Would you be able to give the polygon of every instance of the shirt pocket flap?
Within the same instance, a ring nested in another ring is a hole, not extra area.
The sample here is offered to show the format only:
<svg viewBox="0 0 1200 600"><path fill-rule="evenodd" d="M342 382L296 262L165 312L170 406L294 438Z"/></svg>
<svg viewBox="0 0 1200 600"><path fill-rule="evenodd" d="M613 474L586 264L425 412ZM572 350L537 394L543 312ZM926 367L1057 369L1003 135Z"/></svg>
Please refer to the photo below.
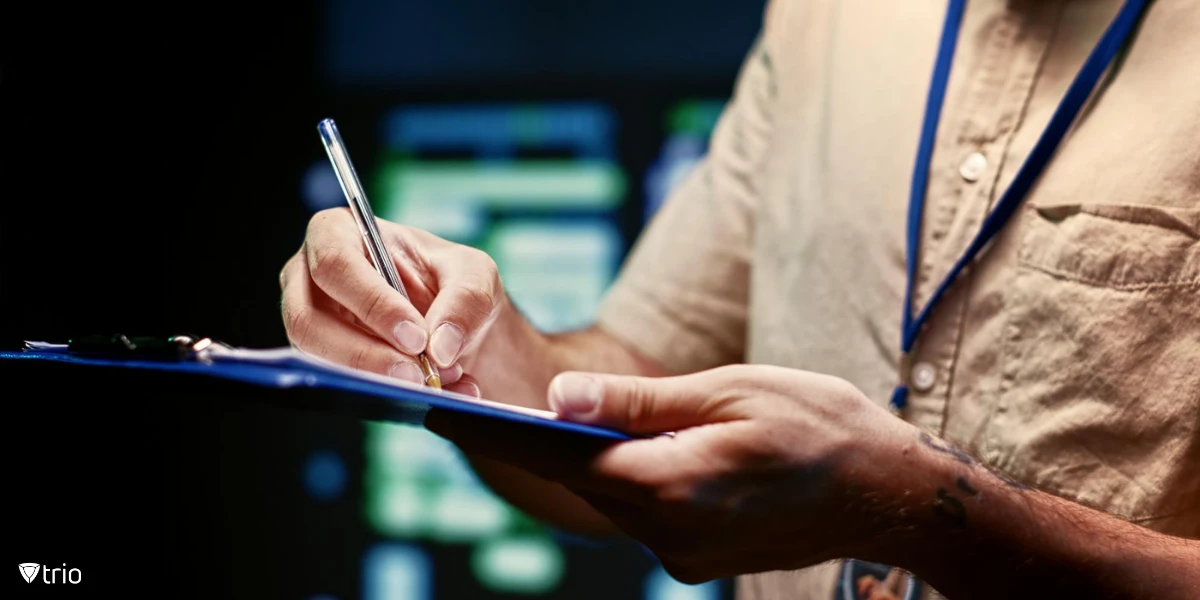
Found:
<svg viewBox="0 0 1200 600"><path fill-rule="evenodd" d="M1062 203L1034 206L1020 255L1021 264L1061 277L1100 286L1130 289L1200 283L1200 208L1120 204Z"/></svg>

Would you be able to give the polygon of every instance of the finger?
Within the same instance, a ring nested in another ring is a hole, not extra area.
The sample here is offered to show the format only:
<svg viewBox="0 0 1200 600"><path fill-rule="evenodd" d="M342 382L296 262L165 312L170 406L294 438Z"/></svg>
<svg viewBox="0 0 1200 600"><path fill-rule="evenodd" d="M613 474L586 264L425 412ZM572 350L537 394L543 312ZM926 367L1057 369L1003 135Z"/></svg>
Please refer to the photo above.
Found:
<svg viewBox="0 0 1200 600"><path fill-rule="evenodd" d="M438 370L440 379L443 386L449 386L459 381L463 376L464 372L461 364L456 363L447 368L435 367Z"/></svg>
<svg viewBox="0 0 1200 600"><path fill-rule="evenodd" d="M605 449L593 458L583 476L564 483L600 493L644 500L649 492L657 502L669 498L682 498L692 493L695 482L710 480L724 473L729 463L720 451L729 439L741 437L745 439L758 434L753 430L754 426L750 421L726 422L719 427L703 427L684 430L673 436L656 436L652 438L631 440Z"/></svg>
<svg viewBox="0 0 1200 600"><path fill-rule="evenodd" d="M723 566L725 556L729 554L727 547L722 547L717 554L697 551L703 542L699 540L693 528L673 527L666 523L663 515L658 515L644 505L629 502L601 495L573 490L591 506L606 517L619 529L657 557L663 566L674 578L694 584L715 578L714 573ZM699 562L703 569L697 569L693 564Z"/></svg>
<svg viewBox="0 0 1200 600"><path fill-rule="evenodd" d="M424 384L424 375L417 362L376 338L333 316L328 312L317 309L309 310L286 308L288 319L294 324L288 328L298 334L289 334L298 348L306 353L357 369L385 375L417 384Z"/></svg>
<svg viewBox="0 0 1200 600"><path fill-rule="evenodd" d="M349 212L344 209L331 209L317 213L310 222L304 245L304 252L311 278L322 291L356 317L369 329L388 343L407 354L414 355L424 351L428 341L425 319L404 295L391 287L376 269L364 251L362 237Z"/></svg>
<svg viewBox="0 0 1200 600"><path fill-rule="evenodd" d="M283 292L283 320L289 340L298 348L304 352L355 368L394 377L415 383L423 383L423 373L413 358L405 355L338 316L335 311L336 305L321 292L305 275L306 266L301 259L284 268L290 271L286 277L288 282Z"/></svg>
<svg viewBox="0 0 1200 600"><path fill-rule="evenodd" d="M631 502L614 497L576 489L571 489L591 506L606 517L619 529L631 538L641 543L649 550L661 559L681 551L688 551L694 548L689 532L670 527L663 515L654 514L653 509L644 504Z"/></svg>
<svg viewBox="0 0 1200 600"><path fill-rule="evenodd" d="M492 321L503 298L499 275L494 261L485 252L465 246L449 246L432 254L428 262L437 274L438 291L425 316L431 332L429 343L429 356L438 366L448 366L458 359L474 343L478 336Z"/></svg>
<svg viewBox="0 0 1200 600"><path fill-rule="evenodd" d="M573 433L517 421L511 421L494 417L435 408L428 412L424 421L425 427L434 433L456 444L466 453L483 456L529 472L549 481L557 481L570 475L586 471L588 465L598 452L612 443L608 440L586 437Z"/></svg>
<svg viewBox="0 0 1200 600"><path fill-rule="evenodd" d="M564 372L555 377L549 388L548 400L553 411L570 420L605 426L637 434L662 433L712 423L739 419L746 417L731 409L739 397L735 392L740 383L735 380L724 380L706 373L674 377L652 378L577 372Z"/></svg>
<svg viewBox="0 0 1200 600"><path fill-rule="evenodd" d="M443 380L444 389L453 392L477 398L481 397L481 392L478 384L473 377L466 375L462 375L458 381L452 384L446 384Z"/></svg>
<svg viewBox="0 0 1200 600"><path fill-rule="evenodd" d="M629 537L640 542L645 542L644 537L641 533L643 528L641 524L648 515L645 506L623 500L613 497L568 487L568 490L577 495L595 510L603 515L615 526Z"/></svg>
<svg viewBox="0 0 1200 600"><path fill-rule="evenodd" d="M467 453L486 457L533 474L548 481L561 483L578 492L584 491L637 504L644 504L653 498L660 483L674 478L671 465L682 463L674 458L674 448L656 445L640 448L653 440L618 443L608 440L583 436L566 431L479 415L433 408L426 416L424 423L428 430L454 443ZM625 452L609 457L612 452L627 446L640 446L636 452ZM633 459L642 460L642 467L630 466Z"/></svg>

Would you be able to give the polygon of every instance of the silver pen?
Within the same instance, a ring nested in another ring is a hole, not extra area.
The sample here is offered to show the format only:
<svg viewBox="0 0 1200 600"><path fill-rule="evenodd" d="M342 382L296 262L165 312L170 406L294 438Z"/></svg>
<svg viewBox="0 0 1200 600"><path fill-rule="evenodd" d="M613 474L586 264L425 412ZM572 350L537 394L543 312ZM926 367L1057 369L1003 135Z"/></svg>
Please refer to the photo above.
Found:
<svg viewBox="0 0 1200 600"><path fill-rule="evenodd" d="M335 123L332 119L324 119L319 123L317 128L345 196L354 215L371 259L377 271L381 274L391 287L408 299L409 297L379 233L374 215L360 181L350 159ZM421 352L417 357L424 375L426 385L441 390L440 376L425 352Z"/></svg>

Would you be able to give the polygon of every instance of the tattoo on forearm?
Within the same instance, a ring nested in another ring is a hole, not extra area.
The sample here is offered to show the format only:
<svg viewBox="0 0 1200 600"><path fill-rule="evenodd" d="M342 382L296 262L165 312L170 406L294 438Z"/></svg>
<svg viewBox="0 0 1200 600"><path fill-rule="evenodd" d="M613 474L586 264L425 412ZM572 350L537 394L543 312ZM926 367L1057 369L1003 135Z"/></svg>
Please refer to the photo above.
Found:
<svg viewBox="0 0 1200 600"><path fill-rule="evenodd" d="M939 516L945 519L955 526L960 528L964 526L966 521L966 511L964 506L960 500L951 495L943 488L938 488L937 493L937 497L934 501L932 507L934 513Z"/></svg>
<svg viewBox="0 0 1200 600"><path fill-rule="evenodd" d="M965 492L971 496L976 497L980 496L980 492L972 487L964 477L960 476L956 480L956 485L961 491Z"/></svg>
<svg viewBox="0 0 1200 600"><path fill-rule="evenodd" d="M1032 489L1028 485L1015 480L988 466L975 460L972 456L944 441L936 439L924 431L919 433L919 438L922 444L935 451L947 455L964 464L971 465L978 465L988 472L997 479L1008 486L1016 489L1025 490ZM965 479L959 478L959 487L966 483Z"/></svg>
<svg viewBox="0 0 1200 600"><path fill-rule="evenodd" d="M1007 486L1020 490L1031 489L1027 485L1014 480L978 461L969 454L942 440L937 439L925 432L919 432L919 440L923 445L936 452L944 454L965 465L977 465ZM947 489L939 487L932 503L932 512L958 529L966 526L966 507L962 500L950 493ZM955 480L955 487L960 491L977 500L982 498L982 493L969 482L966 476L959 475Z"/></svg>
<svg viewBox="0 0 1200 600"><path fill-rule="evenodd" d="M965 464L973 464L976 462L973 457L949 444L936 440L926 432L922 431L919 435L921 442L926 446L935 451L948 455Z"/></svg>
<svg viewBox="0 0 1200 600"><path fill-rule="evenodd" d="M1021 490L1028 490L1032 489L1031 486L1011 478L999 471L987 467L988 472L990 473L999 480L1010 487Z"/></svg>
<svg viewBox="0 0 1200 600"><path fill-rule="evenodd" d="M932 504L932 509L935 514L948 521L956 527L960 528L966 525L966 507L960 499L952 495L945 488L938 488L936 497ZM955 482L958 489L972 497L979 498L981 494L962 476L958 476Z"/></svg>

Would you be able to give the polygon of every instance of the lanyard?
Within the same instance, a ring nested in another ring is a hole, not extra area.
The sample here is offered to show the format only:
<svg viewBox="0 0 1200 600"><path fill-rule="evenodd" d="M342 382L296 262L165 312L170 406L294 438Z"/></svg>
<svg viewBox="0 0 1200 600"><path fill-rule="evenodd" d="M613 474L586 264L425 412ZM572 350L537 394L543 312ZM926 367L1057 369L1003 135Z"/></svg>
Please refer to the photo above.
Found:
<svg viewBox="0 0 1200 600"><path fill-rule="evenodd" d="M1014 180L984 220L980 229L963 254L955 263L921 310L914 316L912 302L923 211L933 148L958 35L967 0L950 0L944 23L931 84L928 93L921 136L912 179L907 223L906 274L907 278L903 310L901 350L901 384L896 387L891 400L892 408L901 409L907 404L909 357L917 337L934 307L965 267L971 263L1014 213L1043 170L1102 76L1126 42L1149 0L1127 0L1071 84L1042 134L1015 176Z"/></svg>

